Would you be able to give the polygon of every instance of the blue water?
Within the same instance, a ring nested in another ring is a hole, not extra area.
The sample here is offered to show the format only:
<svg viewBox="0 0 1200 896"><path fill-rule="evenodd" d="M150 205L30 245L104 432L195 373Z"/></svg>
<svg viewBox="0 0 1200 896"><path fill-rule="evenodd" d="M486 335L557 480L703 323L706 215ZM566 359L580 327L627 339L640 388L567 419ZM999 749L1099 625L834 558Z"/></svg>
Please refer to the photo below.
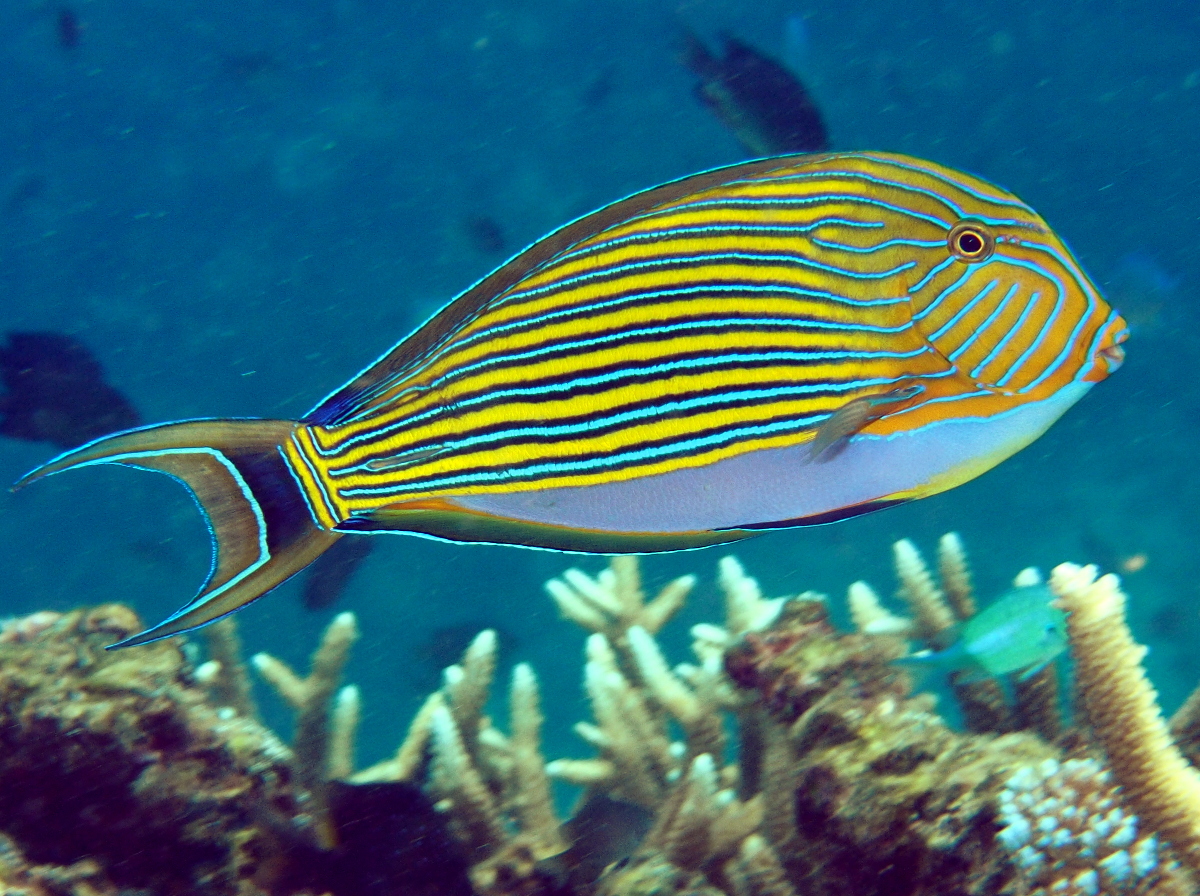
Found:
<svg viewBox="0 0 1200 896"><path fill-rule="evenodd" d="M54 4L6 3L0 16L0 330L56 329L84 340L148 421L200 416L297 417L504 257L472 241L467 222L486 215L500 224L511 252L577 215L647 185L743 158L738 143L691 95L693 79L676 61L681 23L710 36L727 29L773 55L794 57L801 16L804 75L829 120L836 147L903 151L981 174L1014 190L1048 219L1101 284L1114 278L1137 323L1125 365L1037 443L993 472L944 496L835 526L768 534L733 549L771 595L816 588L840 598L849 582L861 577L890 592L889 543L907 535L930 550L944 530L963 533L983 595L1001 593L1021 566L1146 554L1146 568L1126 578L1137 636L1151 645L1150 674L1172 706L1200 679L1200 479L1196 476L1200 301L1200 12L1194 2L934 2L818 4L731 1L447 2L77 2L78 47L60 46ZM580 696L582 634L558 619L540 584L572 563L596 572L604 560L504 548L454 546L398 536L382 542L337 609L354 609L367 632L348 675L364 689L363 762L391 751L420 695L438 680L421 652L436 628L460 622L501 625L544 679L551 755L587 755L568 730L586 712ZM186 602L208 567L207 537L186 495L166 479L119 469L92 469L49 480L16 495L0 493L0 615L114 600L130 601L152 622ZM302 662L330 614L304 612L291 583L240 614L247 647ZM650 584L693 570L702 582L687 611L663 636L675 660L685 659L687 622L719 618L715 549L645 559ZM55 452L48 445L0 440L0 481L10 481ZM1128 275L1131 252L1145 263Z"/></svg>

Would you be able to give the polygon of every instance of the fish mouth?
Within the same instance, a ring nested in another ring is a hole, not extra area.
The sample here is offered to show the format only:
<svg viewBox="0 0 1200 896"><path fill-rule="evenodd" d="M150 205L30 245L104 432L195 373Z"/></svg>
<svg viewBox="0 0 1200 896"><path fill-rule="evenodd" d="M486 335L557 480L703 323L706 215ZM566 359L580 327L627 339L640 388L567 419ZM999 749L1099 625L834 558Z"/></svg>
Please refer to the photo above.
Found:
<svg viewBox="0 0 1200 896"><path fill-rule="evenodd" d="M1122 345L1118 344L1114 344L1101 350L1098 354L1107 367L1109 373L1115 372L1121 365L1124 362L1126 353Z"/></svg>
<svg viewBox="0 0 1200 896"><path fill-rule="evenodd" d="M1118 370L1122 365L1126 356L1126 351L1123 344L1128 338L1129 330L1123 321L1118 320L1121 326L1103 346L1096 351L1092 370L1089 376L1084 379L1095 382L1105 378Z"/></svg>

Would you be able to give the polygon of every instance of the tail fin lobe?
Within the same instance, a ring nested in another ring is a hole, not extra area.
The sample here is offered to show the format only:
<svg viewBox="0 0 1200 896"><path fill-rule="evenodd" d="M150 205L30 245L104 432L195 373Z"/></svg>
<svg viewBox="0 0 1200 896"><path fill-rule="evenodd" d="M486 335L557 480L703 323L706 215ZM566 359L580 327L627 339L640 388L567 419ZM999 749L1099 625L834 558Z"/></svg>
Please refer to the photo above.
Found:
<svg viewBox="0 0 1200 896"><path fill-rule="evenodd" d="M213 621L253 601L304 568L342 536L316 525L301 487L293 477L279 449L297 425L289 421L220 419L188 421L148 427L108 436L63 455L22 478L13 488L19 488L42 477L82 466L114 463L166 473L186 485L205 516L213 541L213 557L210 575L195 598L168 619L112 647L133 646L188 631Z"/></svg>

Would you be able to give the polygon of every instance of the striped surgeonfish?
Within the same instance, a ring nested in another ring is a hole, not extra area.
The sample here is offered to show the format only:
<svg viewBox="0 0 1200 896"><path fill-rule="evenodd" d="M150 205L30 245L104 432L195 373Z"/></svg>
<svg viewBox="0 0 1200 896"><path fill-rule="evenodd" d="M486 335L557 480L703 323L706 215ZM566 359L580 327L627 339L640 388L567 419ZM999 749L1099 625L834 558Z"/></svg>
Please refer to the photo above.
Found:
<svg viewBox="0 0 1200 896"><path fill-rule="evenodd" d="M342 536L375 532L411 532L462 542L490 542L594 552L651 552L735 541L759 530L833 521L943 491L982 473L1038 437L1091 386L1121 364L1126 327L1043 220L1013 195L977 178L913 158L877 153L839 153L758 160L696 175L632 196L555 231L479 282L299 421L213 419L162 424L100 439L34 470L20 484L74 467L113 462L168 473L187 484L207 517L215 544L213 568L200 594L171 618L122 644L142 643L200 626L249 603L306 566Z"/></svg>

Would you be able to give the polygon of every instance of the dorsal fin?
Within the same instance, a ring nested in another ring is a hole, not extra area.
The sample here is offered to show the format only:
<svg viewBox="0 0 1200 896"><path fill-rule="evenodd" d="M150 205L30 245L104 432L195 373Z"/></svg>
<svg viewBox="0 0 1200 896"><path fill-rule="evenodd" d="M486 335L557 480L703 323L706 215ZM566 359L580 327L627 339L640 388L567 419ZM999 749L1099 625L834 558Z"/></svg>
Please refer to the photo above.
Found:
<svg viewBox="0 0 1200 896"><path fill-rule="evenodd" d="M567 224L530 246L450 302L409 336L348 383L330 395L304 417L302 422L321 425L335 425L353 416L374 398L379 386L411 372L453 333L484 309L494 299L564 251L615 224L664 204L742 176L749 177L780 168L796 166L800 160L818 161L826 155L814 155L782 156L731 165L696 174L635 194Z"/></svg>

